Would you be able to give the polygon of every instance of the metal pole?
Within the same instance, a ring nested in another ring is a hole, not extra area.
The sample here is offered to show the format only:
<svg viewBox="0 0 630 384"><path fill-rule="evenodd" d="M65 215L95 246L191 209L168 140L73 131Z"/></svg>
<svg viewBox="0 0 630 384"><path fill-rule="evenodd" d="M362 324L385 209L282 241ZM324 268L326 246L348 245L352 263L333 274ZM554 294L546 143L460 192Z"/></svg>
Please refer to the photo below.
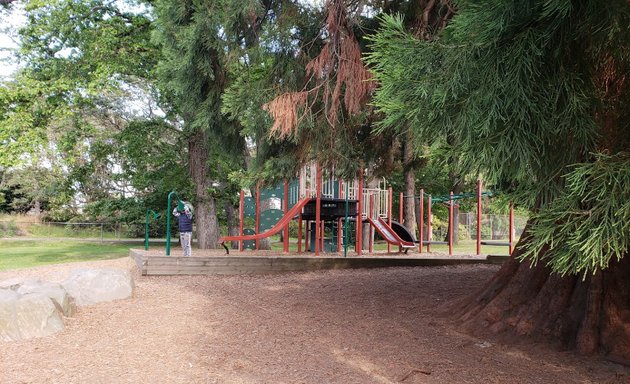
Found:
<svg viewBox="0 0 630 384"><path fill-rule="evenodd" d="M511 255L513 250L514 232L514 208L512 203L510 203L509 216L509 254Z"/></svg>
<svg viewBox="0 0 630 384"><path fill-rule="evenodd" d="M242 236L244 235L244 210L245 212L244 203L244 191L242 190L240 191L239 202L239 235ZM240 239L239 244L239 250L242 251L244 250L244 241Z"/></svg>
<svg viewBox="0 0 630 384"><path fill-rule="evenodd" d="M283 231L283 250L284 254L289 252L289 224L288 221ZM284 183L284 188L283 193L284 191L283 202L284 214L286 215L288 211L289 207L288 194L289 194L288 189L288 182L285 178Z"/></svg>
<svg viewBox="0 0 630 384"><path fill-rule="evenodd" d="M149 246L149 238L148 233L149 229L148 225L149 217L149 209L146 210L145 223L145 250L148 250Z"/></svg>
<svg viewBox="0 0 630 384"><path fill-rule="evenodd" d="M316 204L315 227L315 255L318 256L320 251L320 239L323 237L321 231L321 215L322 175L321 167L318 161L316 168Z"/></svg>
<svg viewBox="0 0 630 384"><path fill-rule="evenodd" d="M454 231L453 226L455 225L453 221L454 221L454 206L453 193L451 190L450 195L449 216L449 239L448 243L449 251L449 255L452 255L453 233Z"/></svg>
<svg viewBox="0 0 630 384"><path fill-rule="evenodd" d="M349 183L346 183L345 202L345 213L344 234L344 257L347 257L348 243L348 230L349 220L348 216L349 212L349 203L348 199L349 191Z"/></svg>
<svg viewBox="0 0 630 384"><path fill-rule="evenodd" d="M399 220L402 225L404 223L403 214L403 202L404 196L402 192L400 193L399 210Z"/></svg>
<svg viewBox="0 0 630 384"><path fill-rule="evenodd" d="M260 233L260 214L261 209L260 205L261 201L260 196L260 183L256 183L256 208L255 213L256 211L255 226L255 233L258 234ZM259 240L258 237L255 241L255 250L259 250Z"/></svg>
<svg viewBox="0 0 630 384"><path fill-rule="evenodd" d="M171 214L170 213L171 199L173 195L177 197L177 199L179 203L179 198L176 193L175 191L171 191L168 195L167 202L166 215L167 213L167 223L166 244L166 256L170 256L170 238L171 233L170 218Z"/></svg>
<svg viewBox="0 0 630 384"><path fill-rule="evenodd" d="M393 199L393 191L392 187L389 187L388 192L388 201L389 199L388 206L388 224L391 229L392 223L392 219ZM387 250L389 254L391 251L391 247L389 242L387 242ZM402 219L401 222L402 224Z"/></svg>
<svg viewBox="0 0 630 384"><path fill-rule="evenodd" d="M479 255L481 254L481 208L482 210L481 201L481 194L482 184L481 180L478 180L477 183L477 237L476 250L476 254Z"/></svg>
<svg viewBox="0 0 630 384"><path fill-rule="evenodd" d="M430 194L428 197L428 208L427 206L428 211L427 234L427 252L431 252L432 231L432 222L431 224L432 219L432 215L431 211L432 207L432 197Z"/></svg>
<svg viewBox="0 0 630 384"><path fill-rule="evenodd" d="M423 243L423 239L424 233L423 235L424 213L424 189L420 189L419 210L419 247L420 253L422 253L424 244Z"/></svg>
<svg viewBox="0 0 630 384"><path fill-rule="evenodd" d="M374 237L372 224L371 226L370 224L369 229L368 250L370 254L373 252L373 239ZM369 208L369 212L368 216L369 218L373 218L374 212L374 204L375 196L371 194L370 193Z"/></svg>
<svg viewBox="0 0 630 384"><path fill-rule="evenodd" d="M357 254L360 255L362 254L362 227L363 223L362 221L363 199L363 162L361 162L360 169L358 191L358 213L359 215L357 219L356 242L357 240Z"/></svg>

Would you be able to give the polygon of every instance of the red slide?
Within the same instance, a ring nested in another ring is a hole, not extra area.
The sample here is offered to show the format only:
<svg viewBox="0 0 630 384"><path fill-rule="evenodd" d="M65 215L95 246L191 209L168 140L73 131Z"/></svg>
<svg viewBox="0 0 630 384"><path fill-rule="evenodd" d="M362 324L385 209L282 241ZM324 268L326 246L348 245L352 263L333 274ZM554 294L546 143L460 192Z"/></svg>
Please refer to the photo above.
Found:
<svg viewBox="0 0 630 384"><path fill-rule="evenodd" d="M375 220L368 218L367 219L370 223L388 243L392 244L397 245L404 248L414 248L416 243L406 241L401 239L398 235L382 218L379 217Z"/></svg>
<svg viewBox="0 0 630 384"><path fill-rule="evenodd" d="M222 237L218 240L221 244L227 241L239 241L256 240L265 238L273 235L281 231L289 221L293 219L297 215L301 213L302 209L312 198L304 198L292 207L273 227L266 231L261 233L252 235L234 236L228 236Z"/></svg>

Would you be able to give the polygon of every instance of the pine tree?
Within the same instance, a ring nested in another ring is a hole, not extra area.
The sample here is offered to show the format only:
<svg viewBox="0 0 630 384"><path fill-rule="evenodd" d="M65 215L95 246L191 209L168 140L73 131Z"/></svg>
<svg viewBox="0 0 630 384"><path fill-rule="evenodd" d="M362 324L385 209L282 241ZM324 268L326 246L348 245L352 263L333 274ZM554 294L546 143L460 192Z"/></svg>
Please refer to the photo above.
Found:
<svg viewBox="0 0 630 384"><path fill-rule="evenodd" d="M550 340L585 353L601 352L613 359L630 362L630 332L627 327L630 304L630 286L626 277L630 269L630 183L630 90L627 76L630 71L630 4L626 1L459 1L458 12L443 32L427 43L406 32L399 17L383 17L383 27L374 39L369 61L379 82L375 103L385 115L382 125L386 128L409 122L421 142L441 146L457 160L456 171L482 173L487 180L509 192L535 212L511 259L484 288L451 312L469 332L516 338L526 336ZM457 146L449 146L446 138L455 137Z"/></svg>
<svg viewBox="0 0 630 384"><path fill-rule="evenodd" d="M216 187L220 180L225 180L229 171L243 162L244 140L239 134L239 128L221 113L222 96L229 83L227 64L232 45L239 42L232 27L251 14L256 15L258 10L256 2L231 2L225 3L209 1L156 1L157 22L155 40L162 46L162 58L158 66L158 72L164 97L171 101L183 123L184 144L180 151L187 153L190 176L195 186L194 203L196 207L196 219L198 244L201 249L218 247L219 232Z"/></svg>

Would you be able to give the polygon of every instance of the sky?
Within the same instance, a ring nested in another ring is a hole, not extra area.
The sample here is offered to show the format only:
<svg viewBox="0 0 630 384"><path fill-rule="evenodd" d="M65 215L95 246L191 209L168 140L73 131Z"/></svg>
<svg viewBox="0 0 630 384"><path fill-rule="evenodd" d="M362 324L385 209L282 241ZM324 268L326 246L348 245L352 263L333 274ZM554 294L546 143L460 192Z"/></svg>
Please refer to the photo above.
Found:
<svg viewBox="0 0 630 384"><path fill-rule="evenodd" d="M11 10L0 10L0 79L10 78L17 69L18 65L13 55L18 46L15 40L17 37L17 29L26 22L26 18L22 8L16 5L14 5Z"/></svg>

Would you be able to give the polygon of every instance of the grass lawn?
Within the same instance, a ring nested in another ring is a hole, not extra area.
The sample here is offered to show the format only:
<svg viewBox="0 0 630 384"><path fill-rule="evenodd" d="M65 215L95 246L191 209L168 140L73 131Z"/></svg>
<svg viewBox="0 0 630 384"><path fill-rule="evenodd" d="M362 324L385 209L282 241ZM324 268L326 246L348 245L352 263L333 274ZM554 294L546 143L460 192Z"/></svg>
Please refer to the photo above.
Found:
<svg viewBox="0 0 630 384"><path fill-rule="evenodd" d="M39 241L7 240L0 240L0 271L10 269L26 268L43 265L85 261L91 261L118 258L128 256L130 245L122 243L111 244L109 243L96 243L76 241L63 241L45 240Z"/></svg>

